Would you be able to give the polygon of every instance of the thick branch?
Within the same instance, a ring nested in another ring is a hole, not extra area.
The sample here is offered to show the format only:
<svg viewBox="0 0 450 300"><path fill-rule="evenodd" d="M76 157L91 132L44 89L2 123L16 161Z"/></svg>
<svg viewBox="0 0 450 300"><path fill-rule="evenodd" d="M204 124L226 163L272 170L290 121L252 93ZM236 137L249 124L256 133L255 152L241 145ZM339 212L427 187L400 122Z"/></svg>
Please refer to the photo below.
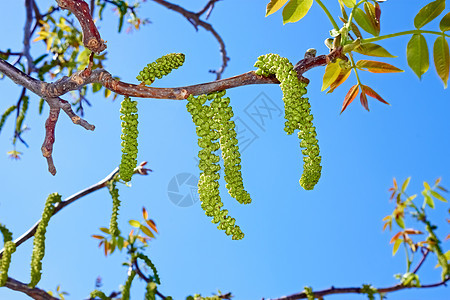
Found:
<svg viewBox="0 0 450 300"><path fill-rule="evenodd" d="M336 294L364 294L362 288L358 287L343 288L339 288L331 287L331 288L319 291L314 291L314 297L319 298L329 295ZM450 278L434 284L422 285L420 287L412 286L405 286L401 284L396 285L391 287L382 288L378 288L377 291L379 293L387 293L401 290L405 289L416 288L430 288L437 287L442 285L446 285ZM269 300L288 300L305 299L309 298L305 292L295 294L274 299Z"/></svg>
<svg viewBox="0 0 450 300"><path fill-rule="evenodd" d="M8 277L7 281L5 286L10 289L24 293L30 297L36 300L57 300L60 298L56 298L52 296L45 291L36 287L34 288L29 287L28 284L26 284L12 278Z"/></svg>
<svg viewBox="0 0 450 300"><path fill-rule="evenodd" d="M83 42L84 46L93 52L99 53L106 49L106 45L105 41L101 38L100 34L97 29L91 15L89 5L85 1L81 0L56 0L57 4L63 9L66 9L73 13L78 20L81 26L83 34Z"/></svg>

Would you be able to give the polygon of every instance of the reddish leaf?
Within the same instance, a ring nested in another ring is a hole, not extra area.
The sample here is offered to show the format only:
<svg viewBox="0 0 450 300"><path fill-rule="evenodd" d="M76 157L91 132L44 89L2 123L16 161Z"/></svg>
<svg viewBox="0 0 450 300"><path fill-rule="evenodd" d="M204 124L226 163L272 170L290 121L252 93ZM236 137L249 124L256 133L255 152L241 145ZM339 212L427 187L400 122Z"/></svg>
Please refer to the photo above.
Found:
<svg viewBox="0 0 450 300"><path fill-rule="evenodd" d="M398 187L396 179L397 178L393 178L393 183L395 191L396 190L398 190Z"/></svg>
<svg viewBox="0 0 450 300"><path fill-rule="evenodd" d="M365 85L361 85L362 90L369 96L376 99L381 102L385 104L389 105L391 105L387 102L379 95L372 89L369 87ZM397 189L395 178L394 177L395 188Z"/></svg>
<svg viewBox="0 0 450 300"><path fill-rule="evenodd" d="M396 241L403 233L404 232L400 231L391 238L390 243L392 243Z"/></svg>
<svg viewBox="0 0 450 300"><path fill-rule="evenodd" d="M359 84L358 84L351 87L344 99L343 105L340 113L342 114L342 113L348 106L356 97L359 91Z"/></svg>
<svg viewBox="0 0 450 300"><path fill-rule="evenodd" d="M404 72L404 71L394 66L387 63L377 61L365 60L361 60L356 63L356 67L364 71L368 71L372 73L389 73Z"/></svg>
<svg viewBox="0 0 450 300"><path fill-rule="evenodd" d="M157 233L158 233L158 231L156 227L156 225L154 221L150 219L151 220L146 220L147 225L154 231Z"/></svg>
<svg viewBox="0 0 450 300"><path fill-rule="evenodd" d="M378 2L376 2L375 5L375 16L377 21L380 22L381 11L380 6Z"/></svg>
<svg viewBox="0 0 450 300"><path fill-rule="evenodd" d="M369 111L368 103L366 95L364 91L363 89L360 95L360 101L363 107L368 111Z"/></svg>
<svg viewBox="0 0 450 300"><path fill-rule="evenodd" d="M421 231L410 228L409 229L405 229L404 232L407 234L423 234Z"/></svg>
<svg viewBox="0 0 450 300"><path fill-rule="evenodd" d="M143 215L143 217L146 221L148 218L148 214L144 206L142 209Z"/></svg>
<svg viewBox="0 0 450 300"><path fill-rule="evenodd" d="M102 240L105 238L103 236L97 235L92 235L92 237L96 239Z"/></svg>

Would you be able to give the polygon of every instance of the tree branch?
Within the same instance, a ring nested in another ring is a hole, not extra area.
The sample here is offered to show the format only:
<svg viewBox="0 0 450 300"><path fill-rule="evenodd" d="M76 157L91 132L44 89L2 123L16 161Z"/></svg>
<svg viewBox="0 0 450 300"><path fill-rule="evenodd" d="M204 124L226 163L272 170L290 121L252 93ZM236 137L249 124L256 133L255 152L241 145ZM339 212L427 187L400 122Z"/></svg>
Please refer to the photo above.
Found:
<svg viewBox="0 0 450 300"><path fill-rule="evenodd" d="M222 74L227 66L229 60L223 39L217 32L210 23L208 23L200 19L200 18L204 12L213 7L215 2L219 0L209 1L207 5L200 12L196 13L189 11L182 7L164 0L152 0L155 2L169 9L179 13L185 17L195 28L197 31L199 26L210 32L215 38L218 41L222 58L222 66L217 70L212 70L209 72L216 74L216 80L221 79Z"/></svg>
<svg viewBox="0 0 450 300"><path fill-rule="evenodd" d="M106 177L95 184L67 198L59 203L55 205L55 209L53 215L57 214L60 211L77 200L87 195L105 187L107 187L109 181L113 179L119 171L119 168L117 167L108 175ZM27 231L14 241L17 248L26 241L32 237L33 237L39 224L41 220L39 220ZM144 167L147 162L143 162L134 170L134 174L148 175L148 171L152 171ZM0 252L0 259L4 251L4 248Z"/></svg>
<svg viewBox="0 0 450 300"><path fill-rule="evenodd" d="M8 277L7 281L5 286L10 289L24 293L30 297L36 300L59 300L59 298L56 298L47 293L46 291L38 288L32 288L27 285L29 284L26 284L12 278Z"/></svg>
<svg viewBox="0 0 450 300"><path fill-rule="evenodd" d="M363 289L359 287L339 288L331 287L331 288L319 291L314 291L314 297L319 298L329 295L336 294L364 294ZM428 288L437 287L442 285L446 285L450 278L434 284L422 285L420 287L412 286L406 286L399 284L390 287L382 288L378 288L377 291L379 293L387 293L401 290L405 289L416 288L420 289L421 288ZM309 298L305 292L301 292L295 294L278 298L272 299L266 299L269 300L288 300L305 299Z"/></svg>

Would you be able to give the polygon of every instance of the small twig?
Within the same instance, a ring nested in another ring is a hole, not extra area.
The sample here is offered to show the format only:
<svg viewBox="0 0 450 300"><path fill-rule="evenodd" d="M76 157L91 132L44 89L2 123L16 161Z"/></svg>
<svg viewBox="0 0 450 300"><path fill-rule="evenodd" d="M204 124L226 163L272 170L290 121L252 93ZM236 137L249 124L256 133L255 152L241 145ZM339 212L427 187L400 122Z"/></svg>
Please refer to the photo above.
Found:
<svg viewBox="0 0 450 300"><path fill-rule="evenodd" d="M220 79L228 64L229 59L227 53L224 42L222 38L212 26L212 25L200 19L200 16L204 13L201 11L196 13L189 11L182 7L164 0L152 0L155 2L162 5L167 8L171 10L175 11L181 14L198 30L198 26L202 27L213 35L219 43L221 56L222 56L222 66L217 70L213 70L209 72L216 74L216 80ZM207 9L217 1L210 1L205 8Z"/></svg>
<svg viewBox="0 0 450 300"><path fill-rule="evenodd" d="M421 248L421 251L423 256L421 260L413 271L412 273L416 274L425 261L430 251L428 248Z"/></svg>

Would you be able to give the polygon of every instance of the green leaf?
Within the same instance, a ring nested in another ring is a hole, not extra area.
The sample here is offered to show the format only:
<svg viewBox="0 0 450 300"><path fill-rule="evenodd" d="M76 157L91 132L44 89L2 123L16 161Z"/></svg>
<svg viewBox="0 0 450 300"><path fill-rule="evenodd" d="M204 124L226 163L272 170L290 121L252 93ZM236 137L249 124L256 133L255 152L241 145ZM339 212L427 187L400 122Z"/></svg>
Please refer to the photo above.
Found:
<svg viewBox="0 0 450 300"><path fill-rule="evenodd" d="M431 195L437 199L443 202L447 202L447 200L441 195L435 191L431 190L430 191Z"/></svg>
<svg viewBox="0 0 450 300"><path fill-rule="evenodd" d="M152 238L154 238L154 236L150 229L143 225L142 224L139 228L141 229L143 233Z"/></svg>
<svg viewBox="0 0 450 300"><path fill-rule="evenodd" d="M419 29L440 15L445 8L445 0L437 0L428 4L421 9L415 17L414 20L414 26L418 29Z"/></svg>
<svg viewBox="0 0 450 300"><path fill-rule="evenodd" d="M441 20L439 26L440 30L445 31L449 31L450 29L450 13L449 11Z"/></svg>
<svg viewBox="0 0 450 300"><path fill-rule="evenodd" d="M363 30L375 36L377 36L377 31L370 19L361 8L357 8L353 10L354 18L357 24L360 25Z"/></svg>
<svg viewBox="0 0 450 300"><path fill-rule="evenodd" d="M434 201L433 201L432 197L430 197L426 191L422 191L422 196L423 194L425 202L430 208L434 209L435 207Z"/></svg>
<svg viewBox="0 0 450 300"><path fill-rule="evenodd" d="M272 0L267 4L266 11L266 17L274 13L280 9L288 0Z"/></svg>
<svg viewBox="0 0 450 300"><path fill-rule="evenodd" d="M364 71L368 71L372 73L389 73L402 72L404 71L394 66L387 63L377 61L365 60L361 60L356 63L356 67Z"/></svg>
<svg viewBox="0 0 450 300"><path fill-rule="evenodd" d="M410 181L411 177L409 177L403 182L401 192L404 193Z"/></svg>
<svg viewBox="0 0 450 300"><path fill-rule="evenodd" d="M321 91L323 91L329 87L337 78L339 75L341 71L341 69L338 62L334 62L336 63L331 63L326 66L325 72L323 78L323 82L322 86Z"/></svg>
<svg viewBox="0 0 450 300"><path fill-rule="evenodd" d="M366 44L362 44L357 48L354 51L361 54L369 56L380 57L388 57L393 58L398 57L389 53L386 49L379 45L372 43L368 43Z"/></svg>
<svg viewBox="0 0 450 300"><path fill-rule="evenodd" d="M107 234L110 234L109 229L104 227L102 227L98 228L103 232Z"/></svg>
<svg viewBox="0 0 450 300"><path fill-rule="evenodd" d="M439 76L444 84L444 88L447 88L447 85L449 77L450 67L450 63L449 46L444 36L438 36L434 44L433 51L434 62L436 70Z"/></svg>
<svg viewBox="0 0 450 300"><path fill-rule="evenodd" d="M427 190L431 190L431 189L430 185L426 182L423 182L424 188Z"/></svg>
<svg viewBox="0 0 450 300"><path fill-rule="evenodd" d="M425 39L422 34L414 34L411 38L407 45L407 60L410 67L420 79L423 74L428 70L429 66L429 58L428 47Z"/></svg>
<svg viewBox="0 0 450 300"><path fill-rule="evenodd" d="M364 9L367 16L371 24L375 31L375 35L378 36L379 36L380 30L380 23L377 18L376 14L375 7L372 3L366 2L364 4Z"/></svg>
<svg viewBox="0 0 450 300"><path fill-rule="evenodd" d="M352 8L356 5L356 0L342 0L342 1L347 7Z"/></svg>
<svg viewBox="0 0 450 300"><path fill-rule="evenodd" d="M33 64L36 65L40 62L46 57L48 56L48 54L44 54L42 55L37 58L37 59L33 61Z"/></svg>
<svg viewBox="0 0 450 300"><path fill-rule="evenodd" d="M288 4L284 7L282 14L283 16L283 24L285 24L291 22L296 22L303 18L308 12L313 4L313 0L290 0Z"/></svg>
<svg viewBox="0 0 450 300"><path fill-rule="evenodd" d="M395 219L395 220L398 226L402 228L403 229L405 229L404 218L402 217L398 217L396 218Z"/></svg>
<svg viewBox="0 0 450 300"><path fill-rule="evenodd" d="M139 221L135 220L129 220L129 224L133 227L138 228L140 228L141 225Z"/></svg>
<svg viewBox="0 0 450 300"><path fill-rule="evenodd" d="M394 256L398 250L400 246L403 241L402 239L397 239L394 244L392 254Z"/></svg>
<svg viewBox="0 0 450 300"><path fill-rule="evenodd" d="M104 95L105 98L107 98L111 95L111 91L110 90L105 88Z"/></svg>

